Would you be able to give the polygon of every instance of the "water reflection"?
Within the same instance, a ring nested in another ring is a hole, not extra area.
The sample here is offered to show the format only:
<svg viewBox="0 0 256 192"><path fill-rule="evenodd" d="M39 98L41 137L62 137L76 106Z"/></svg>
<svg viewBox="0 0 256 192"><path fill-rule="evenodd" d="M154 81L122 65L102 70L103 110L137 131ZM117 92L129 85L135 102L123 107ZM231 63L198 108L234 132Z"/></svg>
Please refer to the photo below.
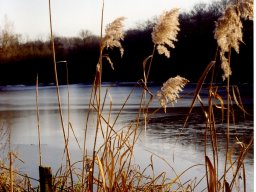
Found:
<svg viewBox="0 0 256 192"><path fill-rule="evenodd" d="M200 164L204 162L204 145L205 119L202 111L197 103L189 120L189 124L188 128L182 128L193 96L194 87L188 87L181 95L182 99L176 104L174 108L169 108L166 114L160 111L152 116L145 131L143 124L140 129L140 136L136 146L134 155L136 161L141 167L150 164L150 156L154 153L155 170L159 172L163 170L167 171L170 177L175 176L174 171L156 155L160 156L167 160L178 174L187 168L196 164ZM0 120L4 128L11 132L11 141L13 149L19 151L19 157L25 161L25 164L20 165L22 170L33 177L38 178L37 165L38 167L38 146L37 123L35 101L35 91L34 87L9 87L0 89ZM43 159L43 163L51 166L56 172L63 160L63 150L64 146L63 137L58 110L55 89L54 87L41 87L39 90L39 105L41 138ZM74 132L79 142L79 146L83 146L84 130L86 127L86 118L88 110L88 104L90 96L91 87L84 85L71 85L69 90L70 98L68 107L68 94L66 86L62 86L60 90L62 103L65 128L67 128L69 118ZM231 137L231 143L235 142L235 135L243 142L248 143L253 134L253 116L248 116L244 119L243 114L235 110L235 125L231 125L230 129ZM115 129L120 129L136 117L142 89L136 88L130 97L116 124ZM111 123L114 122L122 105L133 88L129 86L119 86L108 89L113 101L112 111L110 118ZM221 123L221 112L216 114L216 125L220 154L225 153L225 123ZM96 123L95 111L90 114L87 136L87 149L92 149ZM252 191L253 176L253 149L251 149L246 159L248 191ZM75 162L82 159L82 152L78 145L72 132L70 130L70 145L72 161ZM189 174L184 174L184 180L192 179L190 177L201 177L204 172L204 166L200 165L192 168L193 175ZM106 98L105 110L103 115L107 118L110 107L110 97ZM160 106L155 98L150 106L150 113ZM246 103L253 104L250 95L245 95ZM246 105L248 111L252 113L252 105ZM151 88L155 94L159 87L156 86ZM220 165L224 161L223 156L220 156ZM211 155L210 144L207 144L209 153ZM98 145L104 142L100 138ZM103 92L108 88L103 86Z"/></svg>

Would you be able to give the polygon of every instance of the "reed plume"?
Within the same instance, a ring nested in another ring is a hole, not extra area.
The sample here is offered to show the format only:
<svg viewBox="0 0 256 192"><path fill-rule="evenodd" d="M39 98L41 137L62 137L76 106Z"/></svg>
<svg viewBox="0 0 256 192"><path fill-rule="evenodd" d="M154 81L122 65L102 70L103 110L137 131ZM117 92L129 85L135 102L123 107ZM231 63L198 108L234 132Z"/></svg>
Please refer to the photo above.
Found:
<svg viewBox="0 0 256 192"><path fill-rule="evenodd" d="M217 43L220 48L221 67L224 73L222 77L223 79L224 80L229 77L232 73L229 60L225 55L232 48L238 53L239 53L239 46L240 42L243 42L242 37L243 39L242 27L243 29L241 18L253 20L253 1L251 0L241 0L234 4L229 4L224 13L218 20L216 23L216 25L214 37L217 41Z"/></svg>
<svg viewBox="0 0 256 192"><path fill-rule="evenodd" d="M253 4L253 0L240 0L239 4L238 4L240 12L241 12L241 17L245 19L253 20L253 14L254 16L253 12L254 8Z"/></svg>
<svg viewBox="0 0 256 192"><path fill-rule="evenodd" d="M160 91L157 92L157 96L159 100L160 104L164 109L165 113L166 112L166 108L168 103L171 102L172 104L175 102L177 102L178 97L179 99L179 94L182 90L182 88L190 81L185 78L181 77L179 75L173 78L169 78L163 85Z"/></svg>
<svg viewBox="0 0 256 192"><path fill-rule="evenodd" d="M122 57L124 50L122 46L120 41L123 40L124 36L124 27L123 22L125 18L124 17L120 17L116 19L111 23L107 25L105 31L105 35L102 40L102 49L107 48L115 48L113 47L119 48Z"/></svg>
<svg viewBox="0 0 256 192"><path fill-rule="evenodd" d="M174 43L174 41L178 41L176 37L177 37L178 31L180 30L179 26L179 22L178 18L179 14L179 9L172 9L172 10L165 12L161 15L157 23L153 29L152 36L152 40L155 45L157 45L157 49L159 54L164 54L168 59L170 56L170 52L166 46L167 45L172 48L175 48Z"/></svg>
<svg viewBox="0 0 256 192"><path fill-rule="evenodd" d="M215 39L216 39L219 46L223 52L228 52L230 47L234 48L237 53L239 53L239 42L242 42L242 24L240 18L240 13L235 5L231 5L226 8L224 15L220 17L216 23L215 35Z"/></svg>

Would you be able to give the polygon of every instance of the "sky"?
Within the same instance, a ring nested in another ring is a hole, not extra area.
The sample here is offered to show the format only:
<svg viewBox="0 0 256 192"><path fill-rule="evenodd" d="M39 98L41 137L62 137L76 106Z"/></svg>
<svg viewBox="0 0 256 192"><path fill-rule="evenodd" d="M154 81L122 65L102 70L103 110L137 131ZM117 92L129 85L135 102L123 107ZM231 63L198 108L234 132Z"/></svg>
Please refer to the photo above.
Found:
<svg viewBox="0 0 256 192"><path fill-rule="evenodd" d="M54 34L62 36L77 36L81 30L88 30L96 35L100 35L100 24L101 16L102 0L51 0L53 27ZM4 24L5 18L7 18L10 23L12 23L14 32L20 34L27 39L43 39L48 37L50 32L49 25L48 0L0 0L0 31ZM132 28L141 23L160 15L164 11L174 8L179 8L183 11L189 11L196 3L208 3L214 0L105 0L104 17L103 25L105 26L118 17L122 16L126 17L125 24L126 29Z"/></svg>

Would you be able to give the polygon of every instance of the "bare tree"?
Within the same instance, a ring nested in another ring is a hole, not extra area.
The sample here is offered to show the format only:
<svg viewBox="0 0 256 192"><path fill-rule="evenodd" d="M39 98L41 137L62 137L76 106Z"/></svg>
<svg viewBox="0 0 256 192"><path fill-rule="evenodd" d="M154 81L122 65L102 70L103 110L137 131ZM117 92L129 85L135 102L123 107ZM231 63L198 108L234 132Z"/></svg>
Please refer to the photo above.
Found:
<svg viewBox="0 0 256 192"><path fill-rule="evenodd" d="M0 55L2 59L4 58L8 58L16 54L17 52L18 47L19 43L19 38L20 40L21 36L14 33L14 26L12 22L8 20L8 17L6 16L5 15L3 27L0 31Z"/></svg>

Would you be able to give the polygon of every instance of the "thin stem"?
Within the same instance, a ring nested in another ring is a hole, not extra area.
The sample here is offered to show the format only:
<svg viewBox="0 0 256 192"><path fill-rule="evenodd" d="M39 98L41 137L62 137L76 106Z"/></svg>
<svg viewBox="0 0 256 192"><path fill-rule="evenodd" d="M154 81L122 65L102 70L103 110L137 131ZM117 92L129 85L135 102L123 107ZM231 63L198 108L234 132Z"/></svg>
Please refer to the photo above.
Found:
<svg viewBox="0 0 256 192"><path fill-rule="evenodd" d="M100 31L101 29L100 35L102 40L103 34L103 26L104 12L104 0L102 2L101 18L101 28Z"/></svg>
<svg viewBox="0 0 256 192"><path fill-rule="evenodd" d="M42 154L41 150L41 146L40 133L40 128L39 113L38 98L38 75L37 73L36 86L36 103L37 119L38 133L38 137L39 153L39 164L41 167L42 163L42 157L41 153Z"/></svg>
<svg viewBox="0 0 256 192"><path fill-rule="evenodd" d="M103 32L103 28L104 10L104 0L102 2L101 23L101 35L100 48L100 52L99 61L98 63L100 67L99 71L96 71L96 73L99 73L98 80L98 84L95 84L96 88L99 88L98 89L98 98L97 95L97 89L96 89L95 93L97 105L97 112L98 112L97 116L97 120L95 133L95 137L93 149L92 170L92 176L91 181L93 180L94 170L94 166L96 151L97 138L98 134L99 127L101 123L100 124L101 118L101 111L100 106L101 96L101 92L102 74L102 65L103 51L104 47L102 44ZM93 191L93 185L89 186L90 190Z"/></svg>
<svg viewBox="0 0 256 192"><path fill-rule="evenodd" d="M154 52L155 54L156 44L154 44L153 50L151 55L152 55L151 59L150 60L148 69L145 81L146 86L147 84L147 83L150 71L153 60Z"/></svg>
<svg viewBox="0 0 256 192"><path fill-rule="evenodd" d="M67 141L69 141L70 131L70 98L69 83L69 74L67 61L64 61L66 70L66 76L67 88L67 92L68 106L68 122L67 120L68 126L68 134Z"/></svg>
<svg viewBox="0 0 256 192"><path fill-rule="evenodd" d="M208 126L206 122L206 127L204 135L204 147L205 161L205 165L206 177L208 192L210 190L209 185L209 179L207 165L206 157L207 155L207 130Z"/></svg>
<svg viewBox="0 0 256 192"><path fill-rule="evenodd" d="M144 84L145 88L147 88L147 84L150 71L153 60L154 55L156 47L156 44L154 44L153 50L151 55L149 64L147 72L146 71L146 64L145 62L144 71ZM144 122L144 128L146 133L147 125L147 121L148 109L148 105L146 106L146 89L144 89L143 95L142 97L144 98L143 102L144 100L144 105L142 105L147 107L145 107L143 108ZM150 100L148 104L150 103L151 100ZM146 72L146 76L145 74ZM147 60L146 61L147 63Z"/></svg>
<svg viewBox="0 0 256 192"><path fill-rule="evenodd" d="M13 165L12 152L9 152L9 156L10 170L9 175L10 173L10 192L11 192L15 191L13 189Z"/></svg>
<svg viewBox="0 0 256 192"><path fill-rule="evenodd" d="M230 125L230 96L229 98L230 94L229 88L230 86L230 79L228 75L227 80L227 85L226 89L227 95L227 122L226 139L226 153L224 169L224 173L223 186L224 186L226 178L227 164L228 160L229 146L230 137L229 133ZM228 60L230 66L231 53L231 49L230 47L229 51ZM224 191L224 188L223 189Z"/></svg>
<svg viewBox="0 0 256 192"><path fill-rule="evenodd" d="M86 146L87 136L88 124L91 110L91 106L93 95L94 90L95 86L95 81L94 79L94 83L91 90L90 100L89 102L88 111L86 119L86 125L84 133L84 142L83 151L82 172L82 192L84 191L84 187L85 175L85 171L87 152Z"/></svg>
<svg viewBox="0 0 256 192"><path fill-rule="evenodd" d="M69 166L70 178L71 176L72 189L73 191L73 179L71 167L71 162L69 153L69 149L67 144L67 140L64 125L64 121L62 111L61 100L59 92L58 76L57 73L57 65L56 60L55 49L53 33L52 28L52 24L51 7L51 0L49 0L49 10L50 28L50 35L51 39L52 53L54 67L54 71L56 87L56 91L58 103L58 106L60 118L62 129L64 140L65 145L65 149L67 153L67 157Z"/></svg>
<svg viewBox="0 0 256 192"><path fill-rule="evenodd" d="M68 68L66 60L64 63L65 63L66 73L67 90L68 94L67 92L68 106L68 116L67 123L68 127L67 134L67 145L68 147L70 136L70 99L69 84L69 79ZM66 161L68 165L69 163L68 164L68 159L66 156Z"/></svg>
<svg viewBox="0 0 256 192"><path fill-rule="evenodd" d="M213 87L215 71L215 63L212 68L211 81L210 80L209 94L209 98L208 102L209 104L208 113L209 123L210 133L212 145L213 160L214 164L214 168L217 179L218 177L218 150L217 141L216 132L215 121L214 116L212 99ZM217 46L215 54L214 61L216 61L218 54L218 48ZM217 186L217 182L215 185Z"/></svg>

